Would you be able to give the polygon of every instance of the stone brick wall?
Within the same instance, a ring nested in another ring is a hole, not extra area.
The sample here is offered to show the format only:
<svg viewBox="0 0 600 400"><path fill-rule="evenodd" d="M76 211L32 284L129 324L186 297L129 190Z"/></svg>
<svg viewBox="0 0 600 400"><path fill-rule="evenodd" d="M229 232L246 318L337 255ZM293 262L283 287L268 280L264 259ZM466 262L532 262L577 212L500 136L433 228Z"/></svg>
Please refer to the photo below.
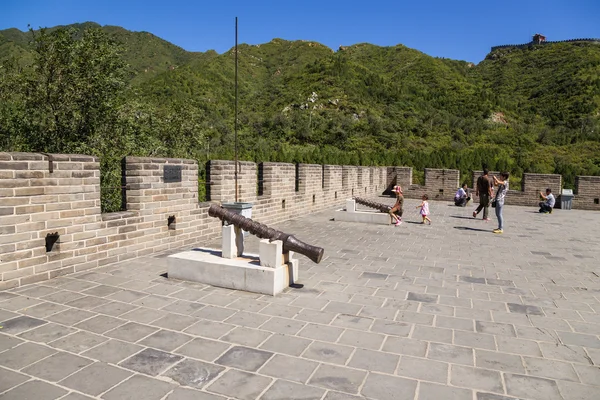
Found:
<svg viewBox="0 0 600 400"><path fill-rule="evenodd" d="M374 178L375 190L380 193L381 193L381 191L385 190L387 186L387 168L376 167L372 167L372 174Z"/></svg>
<svg viewBox="0 0 600 400"><path fill-rule="evenodd" d="M207 239L220 236L221 222L208 216L207 209L210 203L198 203L198 164L192 160L128 157L123 161L126 190L126 211L106 214L101 214L99 159L84 155L48 155L28 153L0 153L0 290L26 284L170 249L197 246ZM258 168L254 162L240 162L238 180L239 200L253 203L253 219L269 225L345 203L345 199L355 196L375 196L397 183L402 184L406 198L419 198L426 192L432 200L451 200L459 183L459 170L425 169L425 185L412 185L412 169L407 167L368 167L273 163L262 163L262 195L258 195ZM234 161L216 161L209 163L211 202L232 202L235 196ZM510 190L508 204L536 205L539 191L550 186L557 194L561 186L561 177L557 175L525 174L521 191ZM599 209L600 177L578 177L574 208ZM181 169L181 181L165 182L165 167Z"/></svg>
<svg viewBox="0 0 600 400"><path fill-rule="evenodd" d="M198 203L198 165L194 160L128 157L126 157L127 212L104 214L103 219L110 225L119 226L119 234L127 234L120 237L119 248L126 248L122 256L116 249L113 253L120 256L117 261L153 252L176 248L197 243L199 237L206 237L219 232L220 223L206 215L207 206L201 207ZM164 166L174 166L181 169L181 182L168 183L164 181Z"/></svg>
<svg viewBox="0 0 600 400"><path fill-rule="evenodd" d="M371 181L370 168L366 167L359 166L357 170L357 188L358 190L355 195L360 196L364 196L367 192L371 185Z"/></svg>
<svg viewBox="0 0 600 400"><path fill-rule="evenodd" d="M310 213L323 208L324 203L323 188L323 169L322 165L312 164L300 164L298 171L299 179L298 188L299 186L298 196L294 198L294 203L302 202L304 205L303 213Z"/></svg>
<svg viewBox="0 0 600 400"><path fill-rule="evenodd" d="M341 191L343 187L342 172L342 166L325 165L324 168L324 188L323 188L326 193L333 193L335 199L339 191L341 195Z"/></svg>
<svg viewBox="0 0 600 400"><path fill-rule="evenodd" d="M0 153L0 290L43 280L155 252L197 243L203 237L208 238L220 233L220 222L207 216L206 205L202 208L197 202L197 164L191 160L158 159L127 157L125 167L127 194L127 211L102 215L100 205L100 177L98 158L82 155L48 155L24 153ZM163 169L166 164L182 166L182 182L163 183ZM47 248L47 237L57 238L51 248ZM168 223L170 216L174 217L170 227Z"/></svg>
<svg viewBox="0 0 600 400"><path fill-rule="evenodd" d="M455 192L459 184L460 171L456 170L440 169L432 169L426 168L424 172L424 185L417 185L412 183L412 168L408 167L387 167L387 187L384 194L391 194L391 188L399 183L402 187L404 196L406 198L420 199L426 193L430 200L452 200Z"/></svg>
<svg viewBox="0 0 600 400"><path fill-rule="evenodd" d="M266 197L278 198L279 197L292 197L295 193L295 164L264 162L263 164L263 195Z"/></svg>
<svg viewBox="0 0 600 400"><path fill-rule="evenodd" d="M383 194L393 196L392 190L394 186L399 184L404 188L408 188L412 183L412 167L395 167L387 167L386 174L386 178L385 182L386 186Z"/></svg>
<svg viewBox="0 0 600 400"><path fill-rule="evenodd" d="M562 176L554 174L540 174L524 173L522 181L522 191L520 197L514 202L510 204L529 206L538 206L540 199L540 192L545 192L546 188L550 188L556 198L561 193L562 185Z"/></svg>
<svg viewBox="0 0 600 400"><path fill-rule="evenodd" d="M425 168L425 178L423 188L428 195L430 200L453 200L455 192L459 186L460 176L460 171L456 170L442 169L431 169Z"/></svg>
<svg viewBox="0 0 600 400"><path fill-rule="evenodd" d="M298 192L301 194L313 194L322 191L322 186L323 169L321 165L315 164L299 164L298 172L299 176Z"/></svg>
<svg viewBox="0 0 600 400"><path fill-rule="evenodd" d="M240 200L253 202L252 218L262 223L272 224L339 204L343 204L346 198L354 196L372 196L378 194L387 175L385 167L367 167L302 164L275 163L263 162L261 167L262 171L262 194L249 201L249 195ZM222 202L233 194L232 184L233 180L234 162L221 160L210 162L211 202ZM251 183L246 187L255 186L255 182L250 178L258 176L258 165L246 161L243 165L244 174Z"/></svg>
<svg viewBox="0 0 600 400"><path fill-rule="evenodd" d="M350 191L347 194L348 197L359 196L360 192L357 190L359 186L358 185L358 167L354 166L342 166L342 177L343 187Z"/></svg>
<svg viewBox="0 0 600 400"><path fill-rule="evenodd" d="M220 202L235 202L235 161L212 160L209 165L210 173L210 200ZM256 200L257 196L258 181L256 164L251 162L238 161L238 201L243 202L252 202Z"/></svg>
<svg viewBox="0 0 600 400"><path fill-rule="evenodd" d="M380 186L370 183L370 175L385 177L385 169L381 167L363 167L305 164L268 163L264 162L262 167L263 171L263 195L258 198L253 207L253 219L269 225L339 204L344 204L346 198L361 195L372 196L377 195ZM359 175L362 182L366 182L366 186L358 186ZM296 170L298 182L298 191L295 191Z"/></svg>
<svg viewBox="0 0 600 400"><path fill-rule="evenodd" d="M576 176L575 192L575 196L573 199L573 208L592 210L600 210L600 176Z"/></svg>
<svg viewBox="0 0 600 400"><path fill-rule="evenodd" d="M296 166L293 164L284 163L262 162L263 178L263 195L257 198L253 205L253 219L257 219L257 215L261 218L260 222L267 223L266 221L275 221L279 218L288 219L292 217L292 207L293 199L297 196L296 191Z"/></svg>
<svg viewBox="0 0 600 400"><path fill-rule="evenodd" d="M86 250L89 244L98 245L89 241L95 236L89 230L93 227L99 227L101 222L99 187L100 182L99 163L95 157L76 155L48 155L23 153L0 153L0 289L45 280L56 276L74 271L74 264L85 265L97 264L96 255ZM56 234L59 238L50 251L46 251L46 236Z"/></svg>
<svg viewBox="0 0 600 400"><path fill-rule="evenodd" d="M430 200L452 200L459 184L460 176L460 171L453 169L443 169L425 168L424 185L416 185L412 183L412 168L408 167L387 167L386 188L383 194L393 195L392 188L396 185L401 185L404 196L409 199L419 199L426 193Z"/></svg>

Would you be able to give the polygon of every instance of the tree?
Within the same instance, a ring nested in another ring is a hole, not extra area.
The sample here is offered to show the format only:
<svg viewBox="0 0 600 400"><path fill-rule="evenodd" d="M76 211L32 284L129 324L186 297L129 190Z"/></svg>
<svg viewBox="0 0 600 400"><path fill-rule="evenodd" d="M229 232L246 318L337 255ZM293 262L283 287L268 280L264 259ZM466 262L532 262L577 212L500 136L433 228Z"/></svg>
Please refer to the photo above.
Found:
<svg viewBox="0 0 600 400"><path fill-rule="evenodd" d="M82 147L90 146L113 138L126 83L126 65L120 56L120 46L98 28L89 28L81 32L74 29L59 28L51 31L44 29L37 31L30 30L34 57L31 65L21 68L15 65L8 65L0 80L0 98L10 100L12 115L20 113L22 117L17 120L5 116L4 120L9 122L0 129L3 136L16 131L25 141L24 148L31 151L63 152L76 151Z"/></svg>
<svg viewBox="0 0 600 400"><path fill-rule="evenodd" d="M0 150L11 150L16 151L27 150L26 141L27 136L21 131L20 126L26 115L23 104L19 81L19 68L17 60L11 59L0 65Z"/></svg>

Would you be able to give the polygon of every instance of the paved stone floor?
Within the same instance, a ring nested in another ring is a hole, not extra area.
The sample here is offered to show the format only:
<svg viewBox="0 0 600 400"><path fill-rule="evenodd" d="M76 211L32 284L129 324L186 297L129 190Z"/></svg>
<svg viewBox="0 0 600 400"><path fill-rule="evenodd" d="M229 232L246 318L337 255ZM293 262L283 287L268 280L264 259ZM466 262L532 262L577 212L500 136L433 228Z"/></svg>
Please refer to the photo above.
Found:
<svg viewBox="0 0 600 400"><path fill-rule="evenodd" d="M405 223L400 227L333 222L330 211L304 217L276 226L306 242L324 247L326 256L318 266L301 256L301 289L292 289L275 298L162 278L167 268L165 255L124 262L0 293L0 399L26 400L132 399L155 400L293 399L496 400L521 399L553 400L600 399L600 213L556 210L552 215L540 215L533 208L505 207L505 234L492 235L495 223L470 218L473 207L459 208L440 202L431 202L433 225L419 225L415 201L406 200ZM250 238L249 250L257 249L257 238ZM202 245L219 246L219 240Z"/></svg>

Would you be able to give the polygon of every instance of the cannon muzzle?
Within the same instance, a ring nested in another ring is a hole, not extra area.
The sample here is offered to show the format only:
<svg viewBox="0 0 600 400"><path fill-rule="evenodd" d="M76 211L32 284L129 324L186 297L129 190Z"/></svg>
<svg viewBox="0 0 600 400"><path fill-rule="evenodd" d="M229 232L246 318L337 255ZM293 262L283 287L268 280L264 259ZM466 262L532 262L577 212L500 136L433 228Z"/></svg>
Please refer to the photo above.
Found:
<svg viewBox="0 0 600 400"><path fill-rule="evenodd" d="M316 263L320 263L324 253L324 249L320 247L310 245L299 240L293 236L274 229L245 217L239 214L234 213L218 205L214 204L209 207L208 213L212 217L216 217L223 221L236 226L262 239L279 240L283 241L283 252L293 251L304 255Z"/></svg>
<svg viewBox="0 0 600 400"><path fill-rule="evenodd" d="M389 213L389 212L392 207L384 204L375 202L362 198L358 197L354 197L355 202L362 205L376 209L384 213Z"/></svg>

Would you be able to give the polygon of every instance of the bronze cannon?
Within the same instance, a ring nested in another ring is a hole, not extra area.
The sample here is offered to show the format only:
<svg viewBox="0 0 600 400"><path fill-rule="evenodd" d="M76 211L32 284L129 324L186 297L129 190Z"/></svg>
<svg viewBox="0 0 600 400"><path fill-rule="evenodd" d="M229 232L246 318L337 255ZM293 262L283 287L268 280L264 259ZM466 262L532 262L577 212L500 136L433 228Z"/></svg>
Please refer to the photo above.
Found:
<svg viewBox="0 0 600 400"><path fill-rule="evenodd" d="M389 213L389 212L392 207L384 204L375 202L362 198L358 197L354 197L355 202L362 205L372 208L377 209L383 213Z"/></svg>
<svg viewBox="0 0 600 400"><path fill-rule="evenodd" d="M212 217L216 217L223 221L240 228L262 239L279 240L283 241L283 252L293 251L304 255L316 263L319 263L323 257L324 249L320 247L309 245L297 239L293 236L274 229L245 217L239 214L234 213L218 205L214 204L209 207L208 213Z"/></svg>

